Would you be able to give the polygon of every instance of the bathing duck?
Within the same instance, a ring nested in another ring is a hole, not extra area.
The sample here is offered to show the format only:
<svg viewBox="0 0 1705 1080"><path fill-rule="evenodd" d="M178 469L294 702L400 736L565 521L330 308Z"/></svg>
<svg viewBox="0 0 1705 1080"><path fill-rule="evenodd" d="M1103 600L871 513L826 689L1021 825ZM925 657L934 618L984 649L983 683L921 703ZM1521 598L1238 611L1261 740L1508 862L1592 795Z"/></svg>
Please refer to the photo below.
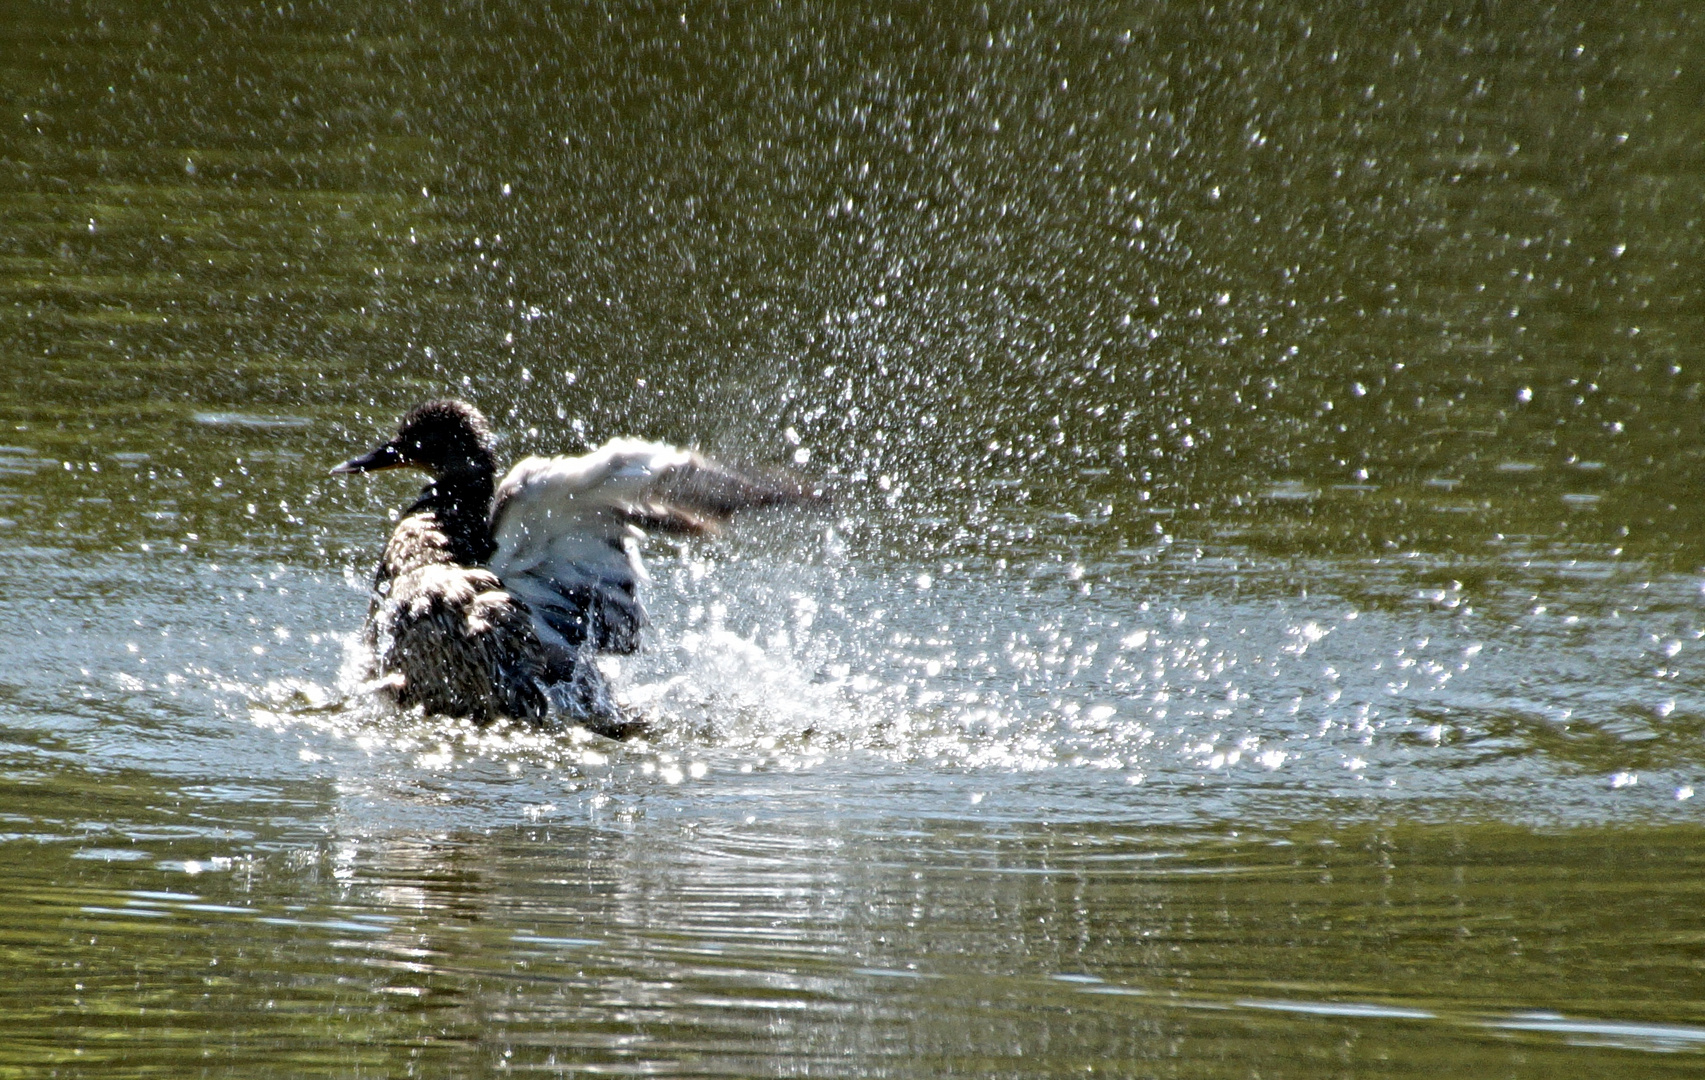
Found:
<svg viewBox="0 0 1705 1080"><path fill-rule="evenodd" d="M432 479L403 513L380 556L364 633L372 658L375 687L400 705L487 723L500 716L544 726L559 717L609 737L625 737L643 728L615 704L592 656L598 652L632 653L647 619L637 591L645 572L637 548L647 529L679 535L713 534L742 508L818 501L822 496L785 477L737 471L692 452L636 439L616 439L581 457L524 458L498 483L489 425L477 408L459 400L436 400L409 411L393 439L332 469L332 473L358 473L402 467L422 468Z"/></svg>

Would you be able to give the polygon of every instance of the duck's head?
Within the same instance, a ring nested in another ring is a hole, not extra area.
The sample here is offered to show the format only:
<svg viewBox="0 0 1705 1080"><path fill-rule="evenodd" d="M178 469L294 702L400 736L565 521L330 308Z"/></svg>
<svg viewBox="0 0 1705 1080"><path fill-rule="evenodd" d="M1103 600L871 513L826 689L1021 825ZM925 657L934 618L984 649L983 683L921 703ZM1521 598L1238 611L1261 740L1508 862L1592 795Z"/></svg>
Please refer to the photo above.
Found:
<svg viewBox="0 0 1705 1080"><path fill-rule="evenodd" d="M420 468L435 477L477 475L491 476L495 471L490 431L485 417L470 404L453 398L428 402L413 409L402 419L396 436L367 453L339 464L331 470L335 474L357 473L403 467Z"/></svg>

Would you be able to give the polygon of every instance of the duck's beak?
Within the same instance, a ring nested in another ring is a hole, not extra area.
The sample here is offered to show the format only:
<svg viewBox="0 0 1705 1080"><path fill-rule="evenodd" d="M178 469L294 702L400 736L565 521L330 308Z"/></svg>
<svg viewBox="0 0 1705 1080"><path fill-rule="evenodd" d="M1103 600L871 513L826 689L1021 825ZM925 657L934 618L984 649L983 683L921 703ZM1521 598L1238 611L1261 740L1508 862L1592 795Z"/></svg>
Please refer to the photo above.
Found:
<svg viewBox="0 0 1705 1080"><path fill-rule="evenodd" d="M385 443L364 455L353 458L332 468L331 474L352 474L400 467L408 463L393 443Z"/></svg>

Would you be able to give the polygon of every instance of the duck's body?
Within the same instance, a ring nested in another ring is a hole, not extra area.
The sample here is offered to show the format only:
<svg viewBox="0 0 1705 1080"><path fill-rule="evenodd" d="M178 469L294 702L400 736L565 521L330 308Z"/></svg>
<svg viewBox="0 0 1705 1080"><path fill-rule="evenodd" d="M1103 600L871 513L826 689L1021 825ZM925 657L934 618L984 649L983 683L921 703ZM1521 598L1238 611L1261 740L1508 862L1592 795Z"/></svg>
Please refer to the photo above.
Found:
<svg viewBox="0 0 1705 1080"><path fill-rule="evenodd" d="M433 480L400 519L379 560L365 633L378 688L400 704L485 723L501 716L540 725L559 717L616 738L636 729L613 702L593 657L597 651L633 652L646 618L637 590L644 573L637 549L642 525L685 534L712 532L738 509L815 498L791 481L734 472L688 451L634 440L616 440L583 457L527 458L494 485L496 469L484 418L466 402L437 400L405 416L397 438L333 471L357 472L411 465L431 471Z"/></svg>
<svg viewBox="0 0 1705 1080"><path fill-rule="evenodd" d="M419 705L430 713L481 718L505 716L537 722L548 714L545 657L525 607L504 590L501 580L487 568L460 563L432 511L405 515L387 542L377 570L365 633L379 687L404 707Z"/></svg>

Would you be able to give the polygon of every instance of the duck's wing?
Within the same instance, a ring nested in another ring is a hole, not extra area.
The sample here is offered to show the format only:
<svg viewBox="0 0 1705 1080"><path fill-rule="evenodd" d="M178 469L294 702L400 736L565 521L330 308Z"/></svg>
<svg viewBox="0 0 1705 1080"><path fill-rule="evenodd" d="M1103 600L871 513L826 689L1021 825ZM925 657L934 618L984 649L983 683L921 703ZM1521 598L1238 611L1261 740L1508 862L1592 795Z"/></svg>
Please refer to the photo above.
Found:
<svg viewBox="0 0 1705 1080"><path fill-rule="evenodd" d="M530 605L542 640L574 650L584 644L607 651L632 652L646 618L636 593L644 573L635 544L646 528L687 536L715 532L739 510L761 506L814 501L822 497L790 478L734 469L694 453L664 444L617 438L583 457L525 458L508 473L495 492L491 524L497 551L488 564L508 589Z"/></svg>
<svg viewBox="0 0 1705 1080"><path fill-rule="evenodd" d="M637 527L684 535L700 535L717 532L739 511L760 507L822 502L823 494L784 474L732 467L687 450L627 440L615 440L596 453L648 455L649 481L640 485L635 497L627 500L620 512Z"/></svg>

